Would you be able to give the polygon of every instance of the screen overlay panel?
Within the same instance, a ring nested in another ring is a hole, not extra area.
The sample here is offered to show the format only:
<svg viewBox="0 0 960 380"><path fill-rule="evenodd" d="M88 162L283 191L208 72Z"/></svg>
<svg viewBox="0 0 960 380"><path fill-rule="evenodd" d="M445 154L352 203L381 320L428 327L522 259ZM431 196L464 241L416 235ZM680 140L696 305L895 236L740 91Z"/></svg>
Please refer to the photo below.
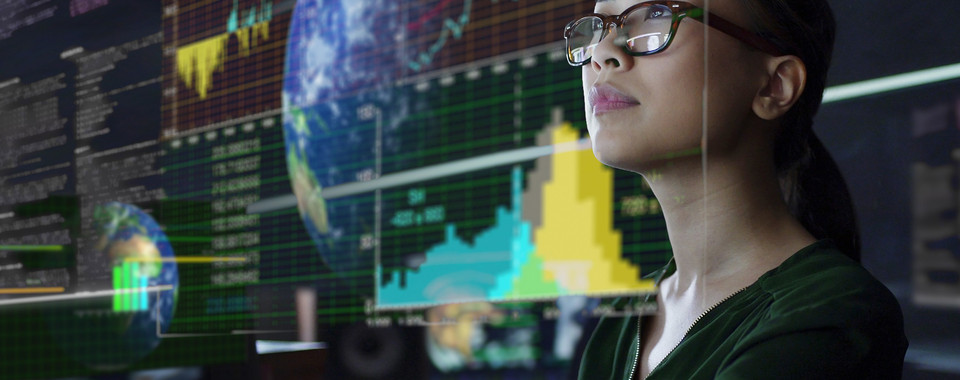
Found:
<svg viewBox="0 0 960 380"><path fill-rule="evenodd" d="M248 361L253 340L315 340L350 347L353 328L385 334L412 334L431 372L482 371L509 368L567 368L592 316L641 314L645 309L620 310L608 305L614 297L655 292L654 282L640 278L662 266L671 255L659 202L640 176L603 166L592 154L586 130L580 70L565 63L562 28L577 15L592 11L593 3L576 1L479 0L355 1L301 0L164 0L158 4L113 0L17 1L1 7L0 48L8 58L0 62L0 315L21 331L0 338L3 361L0 371L15 378L48 378L165 367L212 365Z"/></svg>

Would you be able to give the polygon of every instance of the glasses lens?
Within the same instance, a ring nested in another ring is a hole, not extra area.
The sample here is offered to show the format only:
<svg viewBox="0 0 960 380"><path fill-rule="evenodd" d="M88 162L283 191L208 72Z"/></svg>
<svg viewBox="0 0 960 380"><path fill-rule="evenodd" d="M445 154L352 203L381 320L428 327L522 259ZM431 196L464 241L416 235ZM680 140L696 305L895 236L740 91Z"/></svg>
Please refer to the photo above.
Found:
<svg viewBox="0 0 960 380"><path fill-rule="evenodd" d="M568 60L571 64L582 64L592 57L595 46L599 43L603 30L603 22L599 17L592 16L590 17L585 17L576 21L570 26L570 30L566 40Z"/></svg>
<svg viewBox="0 0 960 380"><path fill-rule="evenodd" d="M662 48L668 42L673 20L673 12L665 5L654 4L647 7L641 7L630 13L624 21L624 25L619 32L618 44L624 45L630 52L641 53L655 51Z"/></svg>

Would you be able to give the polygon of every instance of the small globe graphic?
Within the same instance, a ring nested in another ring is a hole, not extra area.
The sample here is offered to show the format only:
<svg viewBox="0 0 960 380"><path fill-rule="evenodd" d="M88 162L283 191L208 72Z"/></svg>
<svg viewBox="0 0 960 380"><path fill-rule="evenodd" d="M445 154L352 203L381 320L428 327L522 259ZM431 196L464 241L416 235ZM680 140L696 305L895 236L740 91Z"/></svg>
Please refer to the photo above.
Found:
<svg viewBox="0 0 960 380"><path fill-rule="evenodd" d="M384 160L402 148L395 132L410 113L411 96L408 91L394 86L404 66L404 57L415 53L399 48L408 28L400 19L401 11L416 13L414 6L387 0L326 1L322 0L300 0L294 9L289 32L283 89L283 122L289 175L303 223L326 265L334 272L343 276L355 275L360 271L372 271L374 263L373 256L376 204L373 191L335 199L327 199L325 189L332 186L372 180L378 178L378 169L373 163L377 154Z"/></svg>
<svg viewBox="0 0 960 380"><path fill-rule="evenodd" d="M115 276L119 274L134 280L132 287L123 286L137 291L84 300L60 306L47 313L46 318L50 331L66 354L92 369L111 371L124 369L144 358L158 346L161 339L158 334L168 331L174 313L179 276L170 242L158 224L152 217L135 206L114 202L96 206L92 223L88 228L95 242L93 251L84 254L100 255L113 267L100 269ZM138 291L145 287L154 287L171 286L172 290L153 292ZM132 261L139 265L123 265Z"/></svg>

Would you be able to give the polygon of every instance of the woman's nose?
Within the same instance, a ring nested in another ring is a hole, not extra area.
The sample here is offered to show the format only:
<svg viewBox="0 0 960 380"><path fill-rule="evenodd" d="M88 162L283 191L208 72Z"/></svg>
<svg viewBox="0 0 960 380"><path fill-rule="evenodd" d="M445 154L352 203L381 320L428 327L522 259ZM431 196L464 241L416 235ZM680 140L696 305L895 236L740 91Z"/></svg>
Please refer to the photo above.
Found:
<svg viewBox="0 0 960 380"><path fill-rule="evenodd" d="M631 69L634 61L633 57L626 52L623 46L617 45L616 42L619 36L618 27L612 23L607 26L607 31L606 35L595 47L591 61L591 65L594 70L598 74L605 70L627 71Z"/></svg>

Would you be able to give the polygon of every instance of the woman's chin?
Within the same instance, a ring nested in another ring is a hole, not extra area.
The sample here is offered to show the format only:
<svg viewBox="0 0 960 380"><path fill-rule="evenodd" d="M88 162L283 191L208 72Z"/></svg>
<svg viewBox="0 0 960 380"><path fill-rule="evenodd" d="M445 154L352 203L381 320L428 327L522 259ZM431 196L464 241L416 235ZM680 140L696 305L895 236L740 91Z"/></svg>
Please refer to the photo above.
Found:
<svg viewBox="0 0 960 380"><path fill-rule="evenodd" d="M595 142L593 146L594 155L600 163L613 168L624 170L640 174L653 173L660 173L666 167L678 164L677 160L685 161L692 159L699 163L700 159L694 155L681 154L674 152L654 151L640 147L633 147L619 146L616 144L598 144Z"/></svg>
<svg viewBox="0 0 960 380"><path fill-rule="evenodd" d="M643 161L635 152L625 152L621 150L611 149L603 146L599 147L595 144L593 149L594 155L600 163L613 168L630 171L637 172L642 165Z"/></svg>

